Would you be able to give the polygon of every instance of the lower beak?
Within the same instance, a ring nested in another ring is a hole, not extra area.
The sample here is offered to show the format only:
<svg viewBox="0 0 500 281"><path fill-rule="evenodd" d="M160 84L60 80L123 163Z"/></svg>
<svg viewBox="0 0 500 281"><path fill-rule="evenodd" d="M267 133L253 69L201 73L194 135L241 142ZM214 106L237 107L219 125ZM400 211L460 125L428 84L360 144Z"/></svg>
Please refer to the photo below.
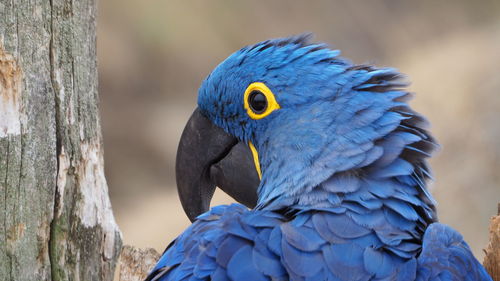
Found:
<svg viewBox="0 0 500 281"><path fill-rule="evenodd" d="M251 152L248 146L227 133L204 116L196 109L190 118L182 134L177 153L176 166L176 179L180 199L185 212L192 222L197 216L208 211L216 185L237 201L251 208L255 207L257 200L257 189L260 182L258 174L255 168Z"/></svg>

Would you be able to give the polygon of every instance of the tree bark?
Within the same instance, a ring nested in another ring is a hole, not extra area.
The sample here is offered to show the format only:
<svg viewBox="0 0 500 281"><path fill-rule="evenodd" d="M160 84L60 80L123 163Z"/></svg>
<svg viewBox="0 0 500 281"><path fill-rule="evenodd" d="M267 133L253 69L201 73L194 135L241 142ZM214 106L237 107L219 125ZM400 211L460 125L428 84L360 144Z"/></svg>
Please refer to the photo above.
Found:
<svg viewBox="0 0 500 281"><path fill-rule="evenodd" d="M489 229L490 235L490 239L489 244L485 250L485 258L483 264L484 266L491 276L494 281L500 281L500 202L498 205L498 215L491 218L490 231Z"/></svg>
<svg viewBox="0 0 500 281"><path fill-rule="evenodd" d="M161 256L157 251L151 248L141 249L133 247L134 246L124 245L120 257L117 272L115 280L118 281L140 281L144 280L154 267L156 263Z"/></svg>
<svg viewBox="0 0 500 281"><path fill-rule="evenodd" d="M96 2L92 0L73 1L69 0L10 1L2 0L0 4L0 210L0 280L112 280L115 264L121 248L121 235L112 214L103 167L102 139L98 111L96 47Z"/></svg>

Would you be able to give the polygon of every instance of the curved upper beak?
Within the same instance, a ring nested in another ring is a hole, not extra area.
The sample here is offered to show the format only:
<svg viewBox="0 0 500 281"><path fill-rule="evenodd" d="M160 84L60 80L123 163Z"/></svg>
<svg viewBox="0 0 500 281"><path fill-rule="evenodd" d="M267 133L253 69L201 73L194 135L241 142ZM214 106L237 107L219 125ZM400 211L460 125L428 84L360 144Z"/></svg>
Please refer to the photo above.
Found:
<svg viewBox="0 0 500 281"><path fill-rule="evenodd" d="M176 166L176 177L179 196L184 210L190 220L194 221L197 216L208 211L216 185L237 201L251 208L255 207L257 200L257 191L260 181L253 161L252 154L248 146L227 133L204 116L196 109L190 118L182 134L177 153Z"/></svg>

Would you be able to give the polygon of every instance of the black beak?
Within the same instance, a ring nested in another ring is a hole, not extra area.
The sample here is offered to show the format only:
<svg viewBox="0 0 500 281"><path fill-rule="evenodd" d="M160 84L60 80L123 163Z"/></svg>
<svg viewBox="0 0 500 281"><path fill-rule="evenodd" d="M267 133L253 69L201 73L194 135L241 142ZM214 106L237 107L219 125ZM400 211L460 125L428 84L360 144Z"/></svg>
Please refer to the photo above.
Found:
<svg viewBox="0 0 500 281"><path fill-rule="evenodd" d="M255 207L257 200L257 189L260 182L249 147L224 131L222 128L216 126L196 109L190 118L182 134L177 153L176 166L176 177L178 190L181 202L185 212L192 222L197 216L208 211L216 185L237 201L251 208Z"/></svg>

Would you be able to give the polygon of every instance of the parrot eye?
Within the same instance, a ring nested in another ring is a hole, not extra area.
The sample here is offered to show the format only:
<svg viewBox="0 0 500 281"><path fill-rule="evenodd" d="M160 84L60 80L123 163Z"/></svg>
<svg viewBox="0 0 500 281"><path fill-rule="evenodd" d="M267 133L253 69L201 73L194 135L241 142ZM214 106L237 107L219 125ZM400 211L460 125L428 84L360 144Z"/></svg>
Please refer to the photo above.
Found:
<svg viewBox="0 0 500 281"><path fill-rule="evenodd" d="M244 97L244 107L247 111L249 117L256 120L261 119L265 117L275 110L280 108L280 107L276 100L274 95L270 89L263 83L259 82L254 82L248 86L245 92Z"/></svg>
<svg viewBox="0 0 500 281"><path fill-rule="evenodd" d="M258 90L253 90L249 95L249 103L250 107L256 114L260 114L264 112L267 107L267 100L264 94Z"/></svg>

